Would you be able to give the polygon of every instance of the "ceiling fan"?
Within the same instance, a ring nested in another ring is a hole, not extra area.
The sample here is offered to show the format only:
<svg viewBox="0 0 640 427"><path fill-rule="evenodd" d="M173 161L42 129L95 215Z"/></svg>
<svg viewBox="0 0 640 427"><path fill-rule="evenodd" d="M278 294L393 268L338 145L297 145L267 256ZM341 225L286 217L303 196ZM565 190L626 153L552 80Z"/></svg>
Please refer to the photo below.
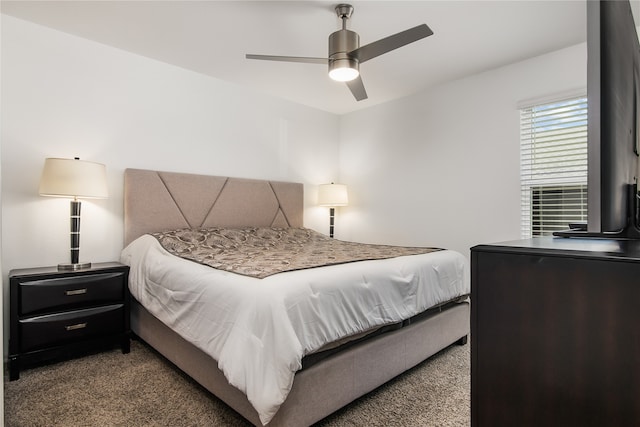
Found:
<svg viewBox="0 0 640 427"><path fill-rule="evenodd" d="M420 25L373 42L363 46L359 46L359 35L355 32L346 29L346 23L353 13L354 7L348 4L340 4L335 7L336 14L342 21L342 29L332 33L329 37L329 53L328 58L281 56L247 54L245 58L264 60L311 63L328 65L330 79L345 82L357 101L367 99L367 94L359 70L360 64L383 54L424 38L433 34L432 30L425 24Z"/></svg>

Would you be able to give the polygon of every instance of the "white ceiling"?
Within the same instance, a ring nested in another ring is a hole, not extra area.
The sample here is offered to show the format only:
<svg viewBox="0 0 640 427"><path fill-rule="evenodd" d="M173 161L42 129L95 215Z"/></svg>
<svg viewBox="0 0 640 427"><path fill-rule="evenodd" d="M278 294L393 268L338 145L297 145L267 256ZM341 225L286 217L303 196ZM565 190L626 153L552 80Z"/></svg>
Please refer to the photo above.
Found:
<svg viewBox="0 0 640 427"><path fill-rule="evenodd" d="M340 22L334 11L337 1L3 1L0 6L3 13L88 39L334 113L343 114L414 93L436 84L470 75L583 42L586 38L586 7L584 1L352 1L355 11L348 27L359 33L361 46L424 22L434 31L434 35L371 60L361 65L361 74L370 99L357 102L344 84L329 80L326 67L321 65L249 60L245 59L245 53L278 55L327 57L327 36L339 28Z"/></svg>

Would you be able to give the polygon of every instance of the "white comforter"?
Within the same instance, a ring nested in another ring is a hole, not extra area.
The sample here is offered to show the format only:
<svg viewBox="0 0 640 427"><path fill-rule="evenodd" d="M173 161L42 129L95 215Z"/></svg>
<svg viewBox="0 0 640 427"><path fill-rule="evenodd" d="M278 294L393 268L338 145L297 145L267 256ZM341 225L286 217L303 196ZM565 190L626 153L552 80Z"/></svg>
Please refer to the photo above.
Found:
<svg viewBox="0 0 640 427"><path fill-rule="evenodd" d="M121 261L130 266L129 284L132 295L151 313L182 336L218 361L218 366L231 384L245 393L264 424L268 423L286 398L291 388L295 372L300 369L302 357L337 339L408 318L432 306L469 293L468 262L461 254L448 250L376 261L364 261L282 273L262 279L258 279L218 270L176 257L166 252L154 237L146 235L137 239L122 251Z"/></svg>

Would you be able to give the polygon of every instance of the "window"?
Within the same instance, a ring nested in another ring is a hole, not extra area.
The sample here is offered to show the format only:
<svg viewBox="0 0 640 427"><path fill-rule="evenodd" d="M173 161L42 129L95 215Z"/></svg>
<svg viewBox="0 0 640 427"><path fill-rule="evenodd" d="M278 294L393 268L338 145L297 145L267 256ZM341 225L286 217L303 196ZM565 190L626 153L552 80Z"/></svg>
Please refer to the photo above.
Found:
<svg viewBox="0 0 640 427"><path fill-rule="evenodd" d="M521 108L521 193L522 237L550 235L554 231L567 229L570 222L587 222L587 97L582 97Z"/></svg>

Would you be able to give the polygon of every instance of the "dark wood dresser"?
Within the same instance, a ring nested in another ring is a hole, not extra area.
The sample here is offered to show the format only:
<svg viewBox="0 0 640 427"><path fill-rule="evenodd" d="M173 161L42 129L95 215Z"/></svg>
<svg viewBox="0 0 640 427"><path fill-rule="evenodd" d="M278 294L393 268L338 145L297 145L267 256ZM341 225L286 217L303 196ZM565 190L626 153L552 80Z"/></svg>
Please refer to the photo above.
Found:
<svg viewBox="0 0 640 427"><path fill-rule="evenodd" d="M471 249L472 313L471 337L472 353L471 401L472 427L492 426L640 426L640 241L620 241L592 239L535 238L527 240L477 246Z"/></svg>
<svg viewBox="0 0 640 427"><path fill-rule="evenodd" d="M10 316L9 371L10 380L18 379L21 367L51 359L64 358L98 348L120 344L124 353L128 353L130 348L128 275L129 267L115 262L94 264L91 268L75 271L60 271L55 267L12 270L9 275L10 283Z"/></svg>

